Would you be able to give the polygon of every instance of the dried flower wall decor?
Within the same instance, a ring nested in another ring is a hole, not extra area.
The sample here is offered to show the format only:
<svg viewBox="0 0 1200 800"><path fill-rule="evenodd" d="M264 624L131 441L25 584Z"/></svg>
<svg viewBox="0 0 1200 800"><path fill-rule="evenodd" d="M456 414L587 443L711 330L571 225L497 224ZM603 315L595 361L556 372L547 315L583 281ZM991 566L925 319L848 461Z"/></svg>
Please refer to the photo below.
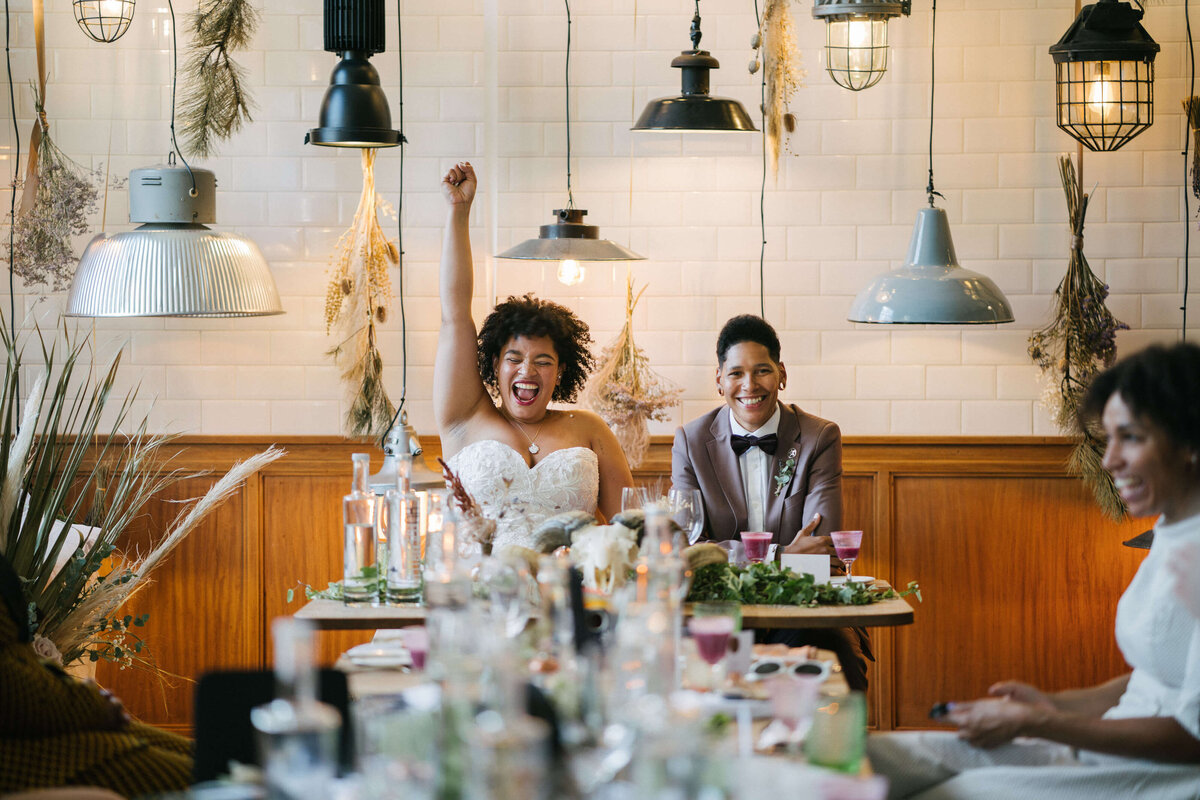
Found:
<svg viewBox="0 0 1200 800"><path fill-rule="evenodd" d="M1028 352L1047 381L1045 401L1059 427L1076 435L1079 441L1068 463L1069 469L1083 478L1106 513L1117 520L1123 517L1126 510L1107 471L1101 465L1104 447L1100 433L1080 426L1076 414L1078 405L1092 378L1116 360L1116 332L1129 327L1114 317L1105 304L1109 289L1091 270L1083 253L1083 230L1089 195L1081 192L1071 157L1064 155L1059 158L1060 174L1066 196L1071 234L1070 256L1066 274L1056 291L1057 304L1052 322L1030 336Z"/></svg>
<svg viewBox="0 0 1200 800"><path fill-rule="evenodd" d="M1192 156L1192 178L1191 189L1194 196L1200 200L1200 97L1192 96L1182 102L1193 139Z"/></svg>
<svg viewBox="0 0 1200 800"><path fill-rule="evenodd" d="M666 421L668 409L679 404L682 390L652 370L644 351L635 344L633 334L633 312L646 287L634 295L632 276L627 274L626 320L618 336L602 350L598 366L585 391L584 401L601 416L613 431L631 467L637 467L645 456L649 445L648 420Z"/></svg>
<svg viewBox="0 0 1200 800"><path fill-rule="evenodd" d="M795 38L794 25L790 10L790 0L767 0L760 24L760 29L752 44L756 48L761 47L765 83L763 100L764 132L768 158L773 174L777 173L780 145L784 133L794 131L795 118L788 110L792 95L802 84L807 72L800 67L800 52ZM758 70L758 57L751 62L750 73Z"/></svg>
<svg viewBox="0 0 1200 800"><path fill-rule="evenodd" d="M40 133L36 138L36 156L30 159L22 208L14 221L13 244L8 259L12 271L29 286L44 286L52 291L62 291L70 286L78 261L71 237L88 233L89 216L97 210L103 177L100 170L90 170L77 163L59 149L51 138L41 92L34 86L34 99Z"/></svg>
<svg viewBox="0 0 1200 800"><path fill-rule="evenodd" d="M377 324L385 321L392 297L388 268L399 263L399 252L396 244L385 236L378 219L378 210L391 208L376 193L373 169L377 150L365 147L362 152L363 188L351 227L337 240L325 305L326 333L336 333L339 342L328 352L341 371L341 378L350 393L350 406L345 422L346 434L357 437L381 436L389 428L395 409L382 382L383 362L377 346Z"/></svg>
<svg viewBox="0 0 1200 800"><path fill-rule="evenodd" d="M184 72L185 84L180 115L185 145L188 151L202 157L214 155L217 142L228 138L250 119L251 99L245 85L245 70L231 58L231 51L246 47L253 38L259 19L259 12L246 0L201 0L192 19L194 37Z"/></svg>

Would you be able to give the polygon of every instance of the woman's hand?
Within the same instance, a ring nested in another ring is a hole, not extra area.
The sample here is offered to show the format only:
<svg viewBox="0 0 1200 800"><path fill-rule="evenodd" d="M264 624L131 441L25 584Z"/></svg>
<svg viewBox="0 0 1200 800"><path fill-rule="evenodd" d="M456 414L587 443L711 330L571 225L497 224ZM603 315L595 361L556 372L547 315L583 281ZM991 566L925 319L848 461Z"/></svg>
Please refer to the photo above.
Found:
<svg viewBox="0 0 1200 800"><path fill-rule="evenodd" d="M449 169L442 181L442 192L448 204L452 206L464 204L469 206L473 201L477 185L477 179L472 165L468 162L460 162Z"/></svg>
<svg viewBox="0 0 1200 800"><path fill-rule="evenodd" d="M1040 706L1050 711L1058 708L1051 697L1035 687L1031 685L1015 681L1003 681L992 685L988 690L989 696L1007 699L1035 706Z"/></svg>
<svg viewBox="0 0 1200 800"><path fill-rule="evenodd" d="M959 727L958 736L975 747L991 748L1010 743L1016 737L1023 735L1033 726L1044 720L1051 713L1044 705L1011 700L1006 697L998 699L986 699L968 702L956 702L944 719Z"/></svg>

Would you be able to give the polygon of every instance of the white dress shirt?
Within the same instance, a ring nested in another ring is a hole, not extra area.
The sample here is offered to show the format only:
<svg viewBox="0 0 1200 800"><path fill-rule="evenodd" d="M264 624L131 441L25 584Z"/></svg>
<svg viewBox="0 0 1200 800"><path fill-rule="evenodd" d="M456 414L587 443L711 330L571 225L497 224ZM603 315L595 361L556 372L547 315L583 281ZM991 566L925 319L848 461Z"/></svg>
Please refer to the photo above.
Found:
<svg viewBox="0 0 1200 800"><path fill-rule="evenodd" d="M770 481L770 470L774 456L768 454L758 447L751 447L738 457L741 476L747 507L747 531L765 531L765 513L768 502L768 493ZM729 415L730 427L733 435L762 437L777 434L781 416L778 405L768 421L755 431L748 431L739 424L731 411Z"/></svg>

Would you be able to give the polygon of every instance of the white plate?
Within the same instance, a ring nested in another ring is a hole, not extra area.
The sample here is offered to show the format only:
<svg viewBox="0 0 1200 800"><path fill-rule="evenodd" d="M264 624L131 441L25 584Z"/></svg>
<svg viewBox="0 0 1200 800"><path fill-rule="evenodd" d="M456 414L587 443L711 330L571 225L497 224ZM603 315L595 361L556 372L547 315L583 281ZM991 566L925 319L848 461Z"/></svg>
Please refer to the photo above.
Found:
<svg viewBox="0 0 1200 800"><path fill-rule="evenodd" d="M855 575L851 577L851 583L870 583L875 581L875 577L870 576ZM829 582L833 585L840 585L846 583L846 578L843 576L837 576L831 578Z"/></svg>
<svg viewBox="0 0 1200 800"><path fill-rule="evenodd" d="M357 666L382 668L411 666L412 662L411 656L407 650L393 645L389 646L381 646L373 641L356 646L347 651L344 655L353 664Z"/></svg>

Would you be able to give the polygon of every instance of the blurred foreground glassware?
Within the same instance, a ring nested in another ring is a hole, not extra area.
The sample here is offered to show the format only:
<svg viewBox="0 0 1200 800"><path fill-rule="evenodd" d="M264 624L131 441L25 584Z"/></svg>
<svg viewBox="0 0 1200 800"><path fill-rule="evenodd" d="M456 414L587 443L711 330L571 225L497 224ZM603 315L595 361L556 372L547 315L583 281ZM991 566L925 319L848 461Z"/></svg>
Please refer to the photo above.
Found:
<svg viewBox="0 0 1200 800"><path fill-rule="evenodd" d="M471 581L468 569L459 557L458 536L459 515L447 490L432 492L426 520L427 529L425 538L424 587L426 602L431 607L457 608L465 606L469 602L471 594Z"/></svg>
<svg viewBox="0 0 1200 800"><path fill-rule="evenodd" d="M866 703L863 693L858 691L822 691L812 721L812 726L805 740L804 752L810 763L847 773L856 773L860 768L865 749L866 733Z"/></svg>
<svg viewBox="0 0 1200 800"><path fill-rule="evenodd" d="M622 488L621 501L621 511L640 510L649 503L649 490L645 487L639 487L635 486Z"/></svg>
<svg viewBox="0 0 1200 800"><path fill-rule="evenodd" d="M813 716L818 703L823 676L799 675L789 673L770 678L766 684L773 716L789 730L788 741L790 749L798 746L799 742L812 735Z"/></svg>
<svg viewBox="0 0 1200 800"><path fill-rule="evenodd" d="M495 711L488 711L479 715L468 737L469 768L465 796L471 800L544 800L550 797L551 782L549 778L551 749L549 725L542 720L523 715L507 717Z"/></svg>
<svg viewBox="0 0 1200 800"><path fill-rule="evenodd" d="M369 454L356 453L352 455L353 465L352 490L343 500L344 537L343 568L343 597L345 605L367 605L378 600L379 590L379 553L380 545L376 535L376 528L378 513L378 499L368 486L369 464Z"/></svg>
<svg viewBox="0 0 1200 800"><path fill-rule="evenodd" d="M440 699L437 687L423 684L400 695L371 695L358 700L355 705L356 737L358 764L362 779L363 800L428 800L432 797L436 764L435 747Z"/></svg>
<svg viewBox="0 0 1200 800"><path fill-rule="evenodd" d="M413 464L412 454L402 453L398 455L396 486L386 493L386 513L387 547L385 597L389 604L419 603L422 599L421 516L419 496L411 489L409 481Z"/></svg>
<svg viewBox="0 0 1200 800"><path fill-rule="evenodd" d="M667 498L671 517L684 533L689 545L694 544L698 541L703 531L704 519L702 496L698 489L671 488Z"/></svg>
<svg viewBox="0 0 1200 800"><path fill-rule="evenodd" d="M337 770L337 752L341 719L336 709L317 700L312 623L282 616L272 623L275 654L276 699L251 711L251 721L258 734L259 749L269 800L302 800L306 798L331 796L333 779Z"/></svg>
<svg viewBox="0 0 1200 800"><path fill-rule="evenodd" d="M699 655L710 667L710 672L707 689L714 692L720 691L724 683L725 673L722 667L729 645L730 637L736 633L740 627L740 605L733 603L694 603L692 610L692 617L688 623L688 628Z"/></svg>

